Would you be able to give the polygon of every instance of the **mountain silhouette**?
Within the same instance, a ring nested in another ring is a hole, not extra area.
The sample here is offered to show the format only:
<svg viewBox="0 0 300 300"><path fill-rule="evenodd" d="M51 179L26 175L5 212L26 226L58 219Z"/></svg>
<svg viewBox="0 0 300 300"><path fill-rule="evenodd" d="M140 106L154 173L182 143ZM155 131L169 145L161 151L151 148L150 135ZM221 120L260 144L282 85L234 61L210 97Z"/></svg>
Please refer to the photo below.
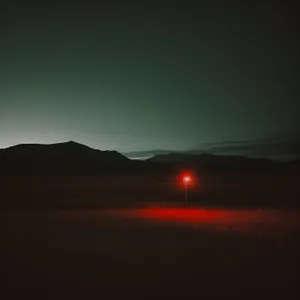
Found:
<svg viewBox="0 0 300 300"><path fill-rule="evenodd" d="M190 191L191 198L204 204L258 206L262 205L271 206L281 205L299 207L299 183L300 160L285 162L277 162L264 158L258 159L239 156L221 156L208 153L197 154L175 153L158 155L146 160L132 160L115 151L101 151L72 141L47 145L35 144L22 144L0 150L0 207L9 208L62 208L85 208L98 207L104 201L116 201L123 204L138 201L158 201L168 199L181 201L182 192L176 182L177 175L186 170L191 170L201 183Z"/></svg>
<svg viewBox="0 0 300 300"><path fill-rule="evenodd" d="M128 158L147 159L159 155L173 153L179 153L199 155L205 153L221 156L242 156L252 158L257 158L262 157L271 159L275 161L280 161L285 162L294 160L300 158L300 142L299 137L287 137L281 138L271 138L248 140L226 141L203 143L191 149L181 150L173 151L175 150L160 149L156 149L144 151L136 151L124 153Z"/></svg>
<svg viewBox="0 0 300 300"><path fill-rule="evenodd" d="M175 167L177 169L186 167L193 168L200 171L234 172L249 171L272 171L275 169L283 169L300 170L299 161L281 162L276 162L266 158L248 158L243 156L231 155L217 155L208 153L196 154L192 154L177 152L156 155L143 161L130 159L116 151L103 151L89 147L73 141L46 145L42 144L21 144L4 149L0 149L0 173L12 173L16 172L20 173L74 173L79 172L94 173L120 172L124 173L137 172L141 175L151 171L160 173L167 172Z"/></svg>
<svg viewBox="0 0 300 300"><path fill-rule="evenodd" d="M130 160L116 151L105 151L97 150L73 141L47 145L39 144L22 144L3 149L0 153L0 170L8 172L18 171L25 172L48 172L55 171L59 172L92 171L103 167L111 166L122 165Z"/></svg>
<svg viewBox="0 0 300 300"><path fill-rule="evenodd" d="M229 155L216 155L208 153L197 154L177 153L171 153L167 154L163 154L154 156L146 160L153 163L166 164L178 164L190 166L196 166L203 170L235 171L244 170L264 170L271 169L280 164L275 162L270 159L266 158L248 158L243 156Z"/></svg>

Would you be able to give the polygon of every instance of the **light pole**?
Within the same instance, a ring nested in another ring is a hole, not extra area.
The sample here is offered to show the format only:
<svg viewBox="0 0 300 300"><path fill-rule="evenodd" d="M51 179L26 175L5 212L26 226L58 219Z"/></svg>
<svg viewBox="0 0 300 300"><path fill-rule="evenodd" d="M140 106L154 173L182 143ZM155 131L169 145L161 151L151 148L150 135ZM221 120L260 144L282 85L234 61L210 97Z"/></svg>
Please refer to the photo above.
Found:
<svg viewBox="0 0 300 300"><path fill-rule="evenodd" d="M188 204L188 185L191 181L191 177L187 175L183 177L183 179L185 186L185 202L187 206Z"/></svg>

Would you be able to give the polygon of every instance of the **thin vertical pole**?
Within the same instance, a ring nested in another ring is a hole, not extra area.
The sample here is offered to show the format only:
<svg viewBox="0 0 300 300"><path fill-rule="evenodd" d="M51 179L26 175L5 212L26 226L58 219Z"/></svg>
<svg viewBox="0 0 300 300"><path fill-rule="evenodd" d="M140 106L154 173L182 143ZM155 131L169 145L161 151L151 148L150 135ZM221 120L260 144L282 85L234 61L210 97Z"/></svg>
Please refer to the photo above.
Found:
<svg viewBox="0 0 300 300"><path fill-rule="evenodd" d="M185 198L186 202L185 200L187 206L188 204L188 192L187 183L186 181L185 188Z"/></svg>

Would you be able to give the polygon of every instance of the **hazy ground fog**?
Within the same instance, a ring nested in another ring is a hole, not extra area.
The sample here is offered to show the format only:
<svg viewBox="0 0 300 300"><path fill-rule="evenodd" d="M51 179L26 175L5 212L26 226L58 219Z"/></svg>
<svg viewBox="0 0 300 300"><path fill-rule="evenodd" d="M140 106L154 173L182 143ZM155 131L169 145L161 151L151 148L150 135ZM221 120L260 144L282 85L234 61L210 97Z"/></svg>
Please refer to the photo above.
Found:
<svg viewBox="0 0 300 300"><path fill-rule="evenodd" d="M294 300L299 292L298 284L300 261L300 225L298 212L285 210L231 210L175 207L154 205L140 208L78 211L34 212L11 212L1 213L0 228L2 239L1 260L5 299L29 296L44 299L85 299L89 298L104 299L114 298L165 299L183 298L200 299L227 297L266 299L285 298Z"/></svg>

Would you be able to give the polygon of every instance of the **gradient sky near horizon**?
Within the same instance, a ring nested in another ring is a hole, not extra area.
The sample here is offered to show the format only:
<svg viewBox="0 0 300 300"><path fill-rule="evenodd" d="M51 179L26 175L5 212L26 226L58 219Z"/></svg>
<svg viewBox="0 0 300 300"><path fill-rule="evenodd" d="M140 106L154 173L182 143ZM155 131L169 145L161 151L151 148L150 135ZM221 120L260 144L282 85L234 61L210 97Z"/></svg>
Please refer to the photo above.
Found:
<svg viewBox="0 0 300 300"><path fill-rule="evenodd" d="M59 4L52 1L17 1L7 1L0 15L3 21L0 78L0 148L22 143L51 143L72 140L100 149L115 149L123 152L154 149L167 149L178 150L194 148L203 143L212 143L227 140L235 141L297 136L299 132L299 36L297 31L299 6L293 1L193 1L173 2L133 1L71 1L61 0Z"/></svg>

